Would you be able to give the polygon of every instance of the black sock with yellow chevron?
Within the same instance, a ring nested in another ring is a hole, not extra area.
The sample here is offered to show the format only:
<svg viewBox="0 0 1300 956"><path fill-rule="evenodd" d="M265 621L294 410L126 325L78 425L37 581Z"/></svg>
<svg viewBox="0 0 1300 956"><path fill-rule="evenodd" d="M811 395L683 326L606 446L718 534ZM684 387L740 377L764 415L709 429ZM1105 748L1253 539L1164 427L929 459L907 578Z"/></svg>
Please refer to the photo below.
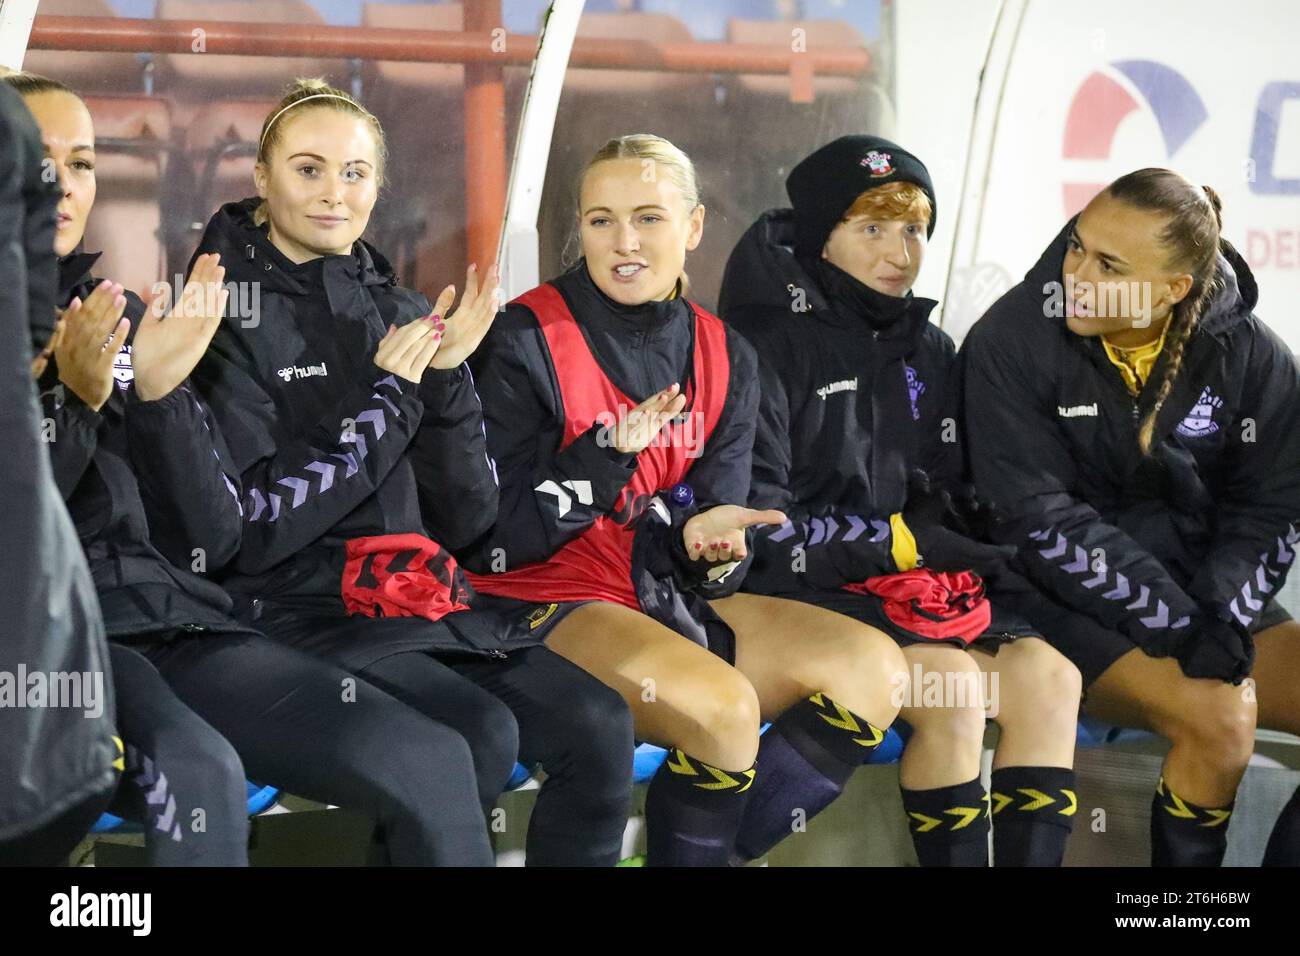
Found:
<svg viewBox="0 0 1300 956"><path fill-rule="evenodd" d="M995 768L991 776L991 795L994 866L1015 866L1052 867L1061 865L1077 806L1073 771L1068 768L1037 766Z"/></svg>
<svg viewBox="0 0 1300 956"><path fill-rule="evenodd" d="M1151 824L1152 867L1192 866L1221 866L1226 850L1227 832L1233 805L1217 808L1204 808L1189 802L1175 794L1161 776L1152 803Z"/></svg>
<svg viewBox="0 0 1300 956"><path fill-rule="evenodd" d="M761 737L757 762L758 776L735 843L738 861L757 859L793 832L803 832L803 825L840 795L849 778L884 738L884 732L823 694L817 694L788 708Z"/></svg>
<svg viewBox="0 0 1300 956"><path fill-rule="evenodd" d="M730 862L736 837L755 777L755 768L738 771L724 771L690 756L673 747L649 786L646 800L647 866L727 866Z"/></svg>
<svg viewBox="0 0 1300 956"><path fill-rule="evenodd" d="M1271 833L1261 866L1300 866L1300 788L1299 786L1279 816Z"/></svg>
<svg viewBox="0 0 1300 956"><path fill-rule="evenodd" d="M921 866L980 867L989 865L988 844L989 825L988 798L980 779L976 777L968 782L951 786L922 790L901 789L915 849Z"/></svg>

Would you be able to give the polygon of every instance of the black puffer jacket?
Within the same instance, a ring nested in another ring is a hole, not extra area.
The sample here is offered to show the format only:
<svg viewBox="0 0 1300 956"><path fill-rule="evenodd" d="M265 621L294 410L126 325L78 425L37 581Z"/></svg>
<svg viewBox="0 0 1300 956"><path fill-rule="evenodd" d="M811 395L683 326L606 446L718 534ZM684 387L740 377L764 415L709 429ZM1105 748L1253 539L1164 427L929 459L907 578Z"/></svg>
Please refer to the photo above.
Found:
<svg viewBox="0 0 1300 956"><path fill-rule="evenodd" d="M994 535L1019 547L1019 559L1032 579L1057 600L1124 634L1153 655L1173 655L1210 620L1249 627L1282 585L1300 539L1300 369L1286 345L1252 312L1259 294L1247 264L1231 249L1218 260L1221 288L1188 343L1173 388L1157 419L1152 455L1142 456L1136 435L1161 379L1168 351L1161 355L1139 397L1133 399L1099 341L1070 333L1061 315L1060 284L1070 222L1020 284L1004 295L972 329L962 347L970 457L977 489L1001 508L1003 518Z"/></svg>
<svg viewBox="0 0 1300 956"><path fill-rule="evenodd" d="M240 542L240 515L236 472L210 412L188 381L160 400L144 403L135 396L130 355L144 303L129 292L126 313L133 325L115 363L115 389L97 413L57 380L57 362L53 360L43 380L42 404L54 438L50 445L55 478L65 497L92 572L109 636L122 638L180 629L230 631L242 629L229 616L231 601L217 584L201 575L219 568L235 554ZM89 272L99 255L76 252L60 260L59 302L64 308L75 295L85 299L100 281Z"/></svg>
<svg viewBox="0 0 1300 956"><path fill-rule="evenodd" d="M956 424L955 348L948 336L927 319L936 302L924 298L889 299L824 263L812 274L792 253L793 225L790 209L766 212L744 235L728 261L721 294L721 317L748 337L759 353L762 396L750 500L753 507L782 509L791 520L785 527L761 529L746 588L776 594L837 587L896 570L890 517L908 504L910 474L920 468L939 486L956 486L962 475Z"/></svg>
<svg viewBox="0 0 1300 956"><path fill-rule="evenodd" d="M210 221L195 255L217 252L235 291L228 300L227 317L194 375L213 406L241 477L244 511L242 546L222 581L235 597L238 613L254 621L262 602L343 615L342 580L348 541L358 537L422 533L450 550L479 538L496 519L497 489L493 467L487 457L481 408L468 367L426 371L418 386L376 367L375 350L390 324L401 326L428 314L431 306L422 294L399 286L388 262L366 242L358 241L349 255L329 255L296 265L278 251L252 217L258 199L224 205ZM481 636L468 642L481 650L495 639ZM461 638L448 635L448 648L460 648ZM459 621L471 615L458 614L443 619Z"/></svg>
<svg viewBox="0 0 1300 956"><path fill-rule="evenodd" d="M0 671L7 676L8 692L27 696L28 682L19 683L19 673L100 675L100 710L62 706L21 706L11 697L0 708L0 843L22 837L114 784L116 749L112 741L115 712L103 626L87 566L53 478L49 458L50 442L42 440L39 410L29 367L32 341L43 347L53 326L55 267L52 241L58 190L44 181L40 133L19 95L0 83L0 334L7 345L0 353L0 485L4 488L5 518L0 530L0 596L4 609L4 630L0 642Z"/></svg>

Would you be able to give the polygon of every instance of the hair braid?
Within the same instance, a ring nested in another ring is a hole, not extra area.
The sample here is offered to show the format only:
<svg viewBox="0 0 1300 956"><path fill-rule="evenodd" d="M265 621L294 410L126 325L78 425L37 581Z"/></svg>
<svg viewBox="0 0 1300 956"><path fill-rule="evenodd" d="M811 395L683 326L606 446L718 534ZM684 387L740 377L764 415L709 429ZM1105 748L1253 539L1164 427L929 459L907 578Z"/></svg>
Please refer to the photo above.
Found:
<svg viewBox="0 0 1300 956"><path fill-rule="evenodd" d="M1201 288L1194 299L1185 299L1175 306L1171 337L1166 346L1168 351L1161 381L1152 407L1143 421L1139 431L1139 443L1143 454L1149 454L1153 440L1156 420L1171 391L1183 360L1185 349L1203 314L1222 286L1217 276L1212 281L1201 283Z"/></svg>
<svg viewBox="0 0 1300 956"><path fill-rule="evenodd" d="M1156 419L1169 396L1181 366L1186 348L1208 307L1223 287L1218 275L1218 258L1221 252L1231 248L1222 237L1222 202L1216 191L1209 186L1197 187L1170 169L1146 168L1122 176L1107 187L1106 192L1113 198L1137 208L1157 212L1166 217L1165 225L1158 236L1170 268L1190 273L1193 281L1188 294L1174 306L1167 330L1166 360L1154 403L1139 428L1138 441L1143 454L1149 454L1154 438Z"/></svg>

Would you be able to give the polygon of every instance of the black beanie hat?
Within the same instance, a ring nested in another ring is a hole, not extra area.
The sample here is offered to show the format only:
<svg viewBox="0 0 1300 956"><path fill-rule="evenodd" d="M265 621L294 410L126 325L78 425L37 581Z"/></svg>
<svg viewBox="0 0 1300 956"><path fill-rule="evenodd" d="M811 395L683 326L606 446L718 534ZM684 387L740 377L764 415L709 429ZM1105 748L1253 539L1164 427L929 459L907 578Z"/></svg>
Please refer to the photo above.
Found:
<svg viewBox="0 0 1300 956"><path fill-rule="evenodd" d="M878 137L863 135L843 136L822 147L800 162L790 173L786 186L794 210L796 251L803 256L819 256L830 234L862 192L894 182L910 182L920 187L930 200L931 214L927 235L932 235L937 215L937 205L929 172L921 161L891 141Z"/></svg>

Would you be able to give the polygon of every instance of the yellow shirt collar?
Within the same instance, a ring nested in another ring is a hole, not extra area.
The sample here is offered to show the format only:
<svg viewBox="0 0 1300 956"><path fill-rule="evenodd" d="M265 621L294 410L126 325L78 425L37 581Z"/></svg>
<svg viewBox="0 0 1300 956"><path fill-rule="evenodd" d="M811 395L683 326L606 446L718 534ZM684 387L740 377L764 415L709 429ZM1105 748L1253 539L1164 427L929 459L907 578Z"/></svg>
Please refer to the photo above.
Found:
<svg viewBox="0 0 1300 956"><path fill-rule="evenodd" d="M1102 343L1108 358L1119 370L1131 394L1137 395L1145 383L1165 343L1168 327L1168 323L1158 339L1148 344L1129 349L1125 349L1112 345L1103 335Z"/></svg>

